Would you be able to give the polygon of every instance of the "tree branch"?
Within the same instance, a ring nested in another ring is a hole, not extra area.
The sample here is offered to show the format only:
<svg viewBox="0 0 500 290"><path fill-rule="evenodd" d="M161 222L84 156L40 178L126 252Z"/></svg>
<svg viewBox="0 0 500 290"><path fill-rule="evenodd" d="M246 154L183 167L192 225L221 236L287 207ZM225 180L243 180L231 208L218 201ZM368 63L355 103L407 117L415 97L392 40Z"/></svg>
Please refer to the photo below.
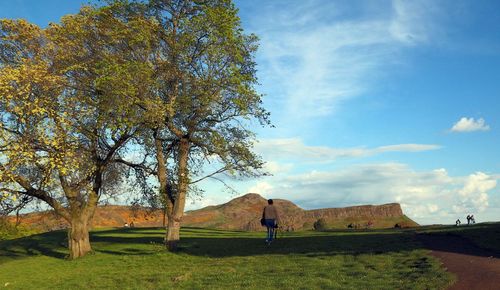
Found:
<svg viewBox="0 0 500 290"><path fill-rule="evenodd" d="M210 178L216 175L228 170L229 168L226 166L215 171L210 174L198 179L194 181L190 182L190 184L194 184L199 182L205 179Z"/></svg>

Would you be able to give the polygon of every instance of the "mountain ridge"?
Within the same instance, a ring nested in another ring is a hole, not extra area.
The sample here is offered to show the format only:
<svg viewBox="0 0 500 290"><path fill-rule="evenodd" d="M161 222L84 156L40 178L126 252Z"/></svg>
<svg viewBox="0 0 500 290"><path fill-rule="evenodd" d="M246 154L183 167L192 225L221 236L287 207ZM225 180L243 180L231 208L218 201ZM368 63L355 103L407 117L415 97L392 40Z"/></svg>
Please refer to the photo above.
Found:
<svg viewBox="0 0 500 290"><path fill-rule="evenodd" d="M324 219L330 228L345 228L350 224L354 227L390 228L397 224L403 227L419 226L419 225L404 215L399 203L393 203L378 205L365 205L336 208L327 208L307 210L301 208L289 200L281 199L273 199L281 217L281 227L286 230L303 230L312 229L314 222L320 219ZM182 226L200 227L233 230L239 230L256 231L263 230L260 221L263 207L267 204L267 200L256 193L249 193L222 204L209 206L195 210L187 211L182 220ZM158 227L163 225L163 214L161 210L153 210L148 208L114 205L104 205L97 208L91 226L95 228L102 227L122 227L126 223L132 223L136 226L145 227ZM64 220L58 217L51 211L25 214L20 216L20 223L45 231L66 228L67 224ZM15 221L15 217L10 217L11 221Z"/></svg>

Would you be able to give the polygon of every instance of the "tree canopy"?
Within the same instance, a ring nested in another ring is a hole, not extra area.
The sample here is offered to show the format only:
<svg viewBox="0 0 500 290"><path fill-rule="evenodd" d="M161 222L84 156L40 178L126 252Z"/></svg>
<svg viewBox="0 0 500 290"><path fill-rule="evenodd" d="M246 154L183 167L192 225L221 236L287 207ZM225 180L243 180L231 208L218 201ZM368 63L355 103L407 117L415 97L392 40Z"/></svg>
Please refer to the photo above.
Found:
<svg viewBox="0 0 500 290"><path fill-rule="evenodd" d="M91 250L88 238L88 225L101 194L121 177L115 171L119 169L113 162L115 156L122 154L125 144L138 129L137 122L138 111L134 109L132 100L141 98L143 87L147 87L147 68L139 57L141 50L148 48L149 39L143 37L153 34L143 30L145 18L121 19L113 15L113 6L101 8L83 7L79 14L64 16L59 24L52 24L44 30L23 20L1 20L0 63L0 116L2 120L0 134L2 192L12 199L18 196L30 196L44 201L71 224L69 245L72 257L80 257Z"/></svg>
<svg viewBox="0 0 500 290"><path fill-rule="evenodd" d="M197 182L221 174L246 177L261 176L263 161L251 150L256 137L249 127L255 121L260 125L269 125L269 113L262 107L262 96L255 89L257 84L255 54L257 47L257 36L244 33L234 4L229 0L170 0L126 1L116 0L99 7L84 6L78 14L64 16L59 24L51 24L44 29L23 20L1 20L0 25L0 178L3 200L12 202L19 196L41 199L70 223L69 242L71 257L79 257L90 251L88 224L102 194L111 193L114 185L124 177L125 168L134 171L142 187L150 188L149 175L157 179L160 188L152 195L163 203L168 220L165 242L172 251L178 242L180 225L188 193L193 191ZM131 148L141 148L142 162L130 159L126 151ZM207 162L218 166L214 172L206 172Z"/></svg>

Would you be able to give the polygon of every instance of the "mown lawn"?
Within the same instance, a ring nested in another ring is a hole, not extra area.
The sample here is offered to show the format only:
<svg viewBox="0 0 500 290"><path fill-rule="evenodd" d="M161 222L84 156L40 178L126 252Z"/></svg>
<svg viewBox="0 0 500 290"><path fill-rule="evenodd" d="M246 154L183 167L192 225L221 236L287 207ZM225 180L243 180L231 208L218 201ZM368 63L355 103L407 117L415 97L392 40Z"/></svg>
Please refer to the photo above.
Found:
<svg viewBox="0 0 500 290"><path fill-rule="evenodd" d="M392 230L357 232L303 232L283 235L270 246L265 245L262 233L255 233L188 228L182 230L182 245L180 251L175 253L166 252L162 247L163 230L154 228L137 228L133 229L105 229L94 231L91 237L95 254L73 261L64 260L67 253L64 247L65 232L54 232L0 242L0 288L6 285L8 289L309 289L444 289L453 282L453 277L442 269L437 261L428 254L415 239L413 232Z"/></svg>

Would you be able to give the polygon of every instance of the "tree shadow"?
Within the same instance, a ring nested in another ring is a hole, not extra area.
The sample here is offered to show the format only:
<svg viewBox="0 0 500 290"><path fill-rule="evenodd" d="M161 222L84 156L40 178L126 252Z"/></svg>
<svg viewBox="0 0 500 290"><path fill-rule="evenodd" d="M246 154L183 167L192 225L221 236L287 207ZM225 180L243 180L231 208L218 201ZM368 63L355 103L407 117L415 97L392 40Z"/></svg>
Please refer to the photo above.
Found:
<svg viewBox="0 0 500 290"><path fill-rule="evenodd" d="M187 254L199 256L205 256L217 258L239 256L276 255L298 254L312 257L330 255L349 255L372 254L382 254L390 252L396 252L409 251L415 249L419 246L410 235L364 234L366 235L345 235L305 236L282 237L274 241L269 245L265 242L263 238L226 238L222 239L214 238L187 238L182 241L182 246L179 251Z"/></svg>
<svg viewBox="0 0 500 290"><path fill-rule="evenodd" d="M467 242L459 243L457 239L463 239L450 234L446 231L434 233L420 233L413 231L400 231L394 230L353 232L355 231L317 232L308 232L284 234L269 245L264 241L265 233L257 233L191 228L183 228L178 253L183 254L216 258L246 256L298 254L313 257L332 255L350 255L371 254L375 255L393 252L406 252L418 249L428 249L460 253L479 256L499 257L498 253L481 249ZM112 255L154 255L166 251L163 245L164 230L160 228L117 228L111 229L98 230L91 232L91 241L94 251ZM67 239L65 231L56 231L8 241L1 241L0 246L0 263L10 259L14 259L37 255L42 255L62 259L67 256Z"/></svg>
<svg viewBox="0 0 500 290"><path fill-rule="evenodd" d="M66 231L54 231L54 232L39 234L11 240L2 241L0 244L0 263L2 263L14 259L23 258L29 256L33 256L42 255L62 259L67 256L67 235Z"/></svg>
<svg viewBox="0 0 500 290"><path fill-rule="evenodd" d="M402 232L386 233L352 233L346 232L339 235L328 233L306 233L307 236L296 235L284 236L277 239L269 245L264 241L264 234L258 238L253 233L253 237L237 236L236 232L231 235L223 231L219 233L211 232L205 234L195 231L190 234L200 234L196 236L190 236L181 238L178 252L190 255L212 257L216 258L238 256L250 256L276 254L303 254L312 256L321 255L354 254L380 254L390 252L408 251L419 248L419 243L415 241L413 233ZM163 250L163 236L159 236L157 231L152 235L145 235L152 232L148 230L144 231L127 229L118 231L103 231L93 234L92 242L111 245L142 244L142 245L151 244L153 248L130 252L131 247L109 249L105 247L95 250L104 253L122 255L153 254ZM182 233L187 233L185 228Z"/></svg>
<svg viewBox="0 0 500 290"><path fill-rule="evenodd" d="M423 244L425 248L435 251L448 252L475 256L500 258L500 253L496 251L488 249L481 248L476 246L474 242L466 238L457 235L452 233L427 233L423 234L417 234L418 240Z"/></svg>

